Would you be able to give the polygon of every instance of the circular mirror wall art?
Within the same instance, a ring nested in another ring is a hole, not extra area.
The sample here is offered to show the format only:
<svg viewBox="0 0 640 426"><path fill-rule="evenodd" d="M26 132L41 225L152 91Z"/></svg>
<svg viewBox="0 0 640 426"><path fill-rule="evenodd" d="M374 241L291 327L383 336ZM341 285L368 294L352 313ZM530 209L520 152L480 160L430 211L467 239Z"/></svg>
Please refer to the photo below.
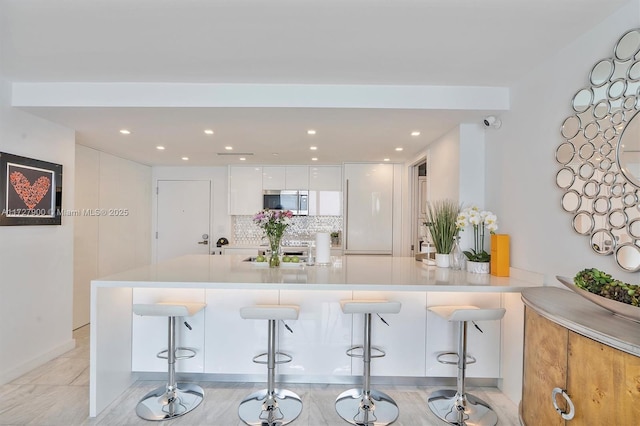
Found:
<svg viewBox="0 0 640 426"><path fill-rule="evenodd" d="M563 140L556 149L555 157L560 166L556 178L556 184L563 192L561 203L562 209L571 214L571 224L574 231L589 238L588 242L594 252L600 255L613 255L619 267L627 271L634 272L640 269L640 100L640 29L633 29L623 34L614 46L613 56L596 62L588 75L588 86L577 90L571 101L573 114L564 120L560 130Z"/></svg>

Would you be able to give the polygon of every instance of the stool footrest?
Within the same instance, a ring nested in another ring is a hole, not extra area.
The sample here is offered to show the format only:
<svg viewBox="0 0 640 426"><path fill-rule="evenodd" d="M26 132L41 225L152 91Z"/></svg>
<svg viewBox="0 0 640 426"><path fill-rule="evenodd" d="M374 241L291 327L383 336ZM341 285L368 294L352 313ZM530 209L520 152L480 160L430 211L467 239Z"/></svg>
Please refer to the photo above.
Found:
<svg viewBox="0 0 640 426"><path fill-rule="evenodd" d="M441 352L437 354L436 358L439 363L453 365L457 365L459 360L459 356L457 352ZM472 356L467 355L465 364L467 365L472 364L477 362L476 358ZM451 357L456 360L449 360L443 359L446 357Z"/></svg>
<svg viewBox="0 0 640 426"><path fill-rule="evenodd" d="M364 358L364 349L362 345L358 345L350 348L346 351L346 354L351 357L360 358ZM377 347L371 346L371 358L380 358L386 356L386 352L381 349Z"/></svg>
<svg viewBox="0 0 640 426"><path fill-rule="evenodd" d="M288 363L292 361L292 356L282 352L277 351L275 354L276 359L275 364L281 364ZM259 364L266 364L269 362L266 360L260 360L260 358L266 358L268 355L268 353L262 353L253 357L253 362ZM278 357L282 357L279 360Z"/></svg>
<svg viewBox="0 0 640 426"><path fill-rule="evenodd" d="M175 360L190 359L196 357L196 352L194 349L183 347L179 347L175 349ZM168 359L168 349L158 352L156 356L158 358L164 359ZM187 352L184 354L178 354L181 352Z"/></svg>

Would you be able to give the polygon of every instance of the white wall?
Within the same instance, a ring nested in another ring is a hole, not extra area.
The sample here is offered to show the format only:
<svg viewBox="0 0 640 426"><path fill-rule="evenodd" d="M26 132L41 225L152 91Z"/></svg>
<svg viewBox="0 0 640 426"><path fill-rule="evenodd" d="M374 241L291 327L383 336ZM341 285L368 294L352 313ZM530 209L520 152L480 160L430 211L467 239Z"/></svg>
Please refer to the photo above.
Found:
<svg viewBox="0 0 640 426"><path fill-rule="evenodd" d="M156 259L156 246L155 233L157 230L157 198L156 189L158 180L206 180L211 182L211 211L210 228L211 232L210 239L211 243L214 247L218 238L223 237L230 239L232 234L230 217L228 213L228 167L152 167L152 192L151 203L152 207L151 218L151 223L152 229L151 240L152 258L154 263Z"/></svg>
<svg viewBox="0 0 640 426"><path fill-rule="evenodd" d="M76 346L72 337L73 238L73 222L63 216L62 225L38 226L0 226L0 324L0 384L5 383L64 352ZM61 164L63 168L63 208L74 208L74 152L75 136L73 130L46 121L10 107L11 89L9 83L0 76L0 151Z"/></svg>
<svg viewBox="0 0 640 426"><path fill-rule="evenodd" d="M501 232L511 234L511 266L544 274L546 283L557 285L556 275L572 276L584 267L596 267L612 273L616 278L637 283L639 275L626 273L615 264L612 256L598 256L590 249L588 238L574 232L571 225L572 216L560 207L562 192L555 184L555 175L559 169L554 157L556 148L563 141L559 130L565 118L571 114L570 103L576 91L588 85L588 74L597 60L612 57L614 44L624 32L640 24L639 1L633 0L625 7L579 38L573 43L526 75L512 88L511 111L501 115L503 124L501 129L486 133L487 160L486 175L486 207L497 213Z"/></svg>
<svg viewBox="0 0 640 426"><path fill-rule="evenodd" d="M73 217L75 222L74 243L76 249L74 255L74 284L73 327L76 328L89 323L90 280L151 263L151 252L149 243L151 234L151 168L146 166L89 148L79 145L76 148L76 211L99 208L108 211L108 216L95 216L83 214Z"/></svg>
<svg viewBox="0 0 640 426"><path fill-rule="evenodd" d="M458 200L459 196L460 176L460 129L456 128L451 131L429 145L426 153L427 161L427 200L432 201L445 199Z"/></svg>

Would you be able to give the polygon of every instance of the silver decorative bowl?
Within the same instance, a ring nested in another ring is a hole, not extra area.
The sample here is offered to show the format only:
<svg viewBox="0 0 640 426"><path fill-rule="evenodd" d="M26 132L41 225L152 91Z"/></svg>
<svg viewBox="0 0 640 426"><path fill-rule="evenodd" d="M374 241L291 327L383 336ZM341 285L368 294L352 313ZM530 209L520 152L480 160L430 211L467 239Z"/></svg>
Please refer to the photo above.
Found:
<svg viewBox="0 0 640 426"><path fill-rule="evenodd" d="M556 276L557 279L564 285L575 292L580 295L601 307L602 307L617 315L633 321L640 322L640 307L638 307L606 298L582 289L576 286L573 282L573 280L566 277Z"/></svg>

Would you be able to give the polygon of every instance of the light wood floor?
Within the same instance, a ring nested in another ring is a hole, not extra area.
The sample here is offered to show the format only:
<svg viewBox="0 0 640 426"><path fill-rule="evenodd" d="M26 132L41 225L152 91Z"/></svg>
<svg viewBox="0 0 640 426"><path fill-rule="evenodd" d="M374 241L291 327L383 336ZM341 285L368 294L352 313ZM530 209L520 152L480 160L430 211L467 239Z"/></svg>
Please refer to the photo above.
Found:
<svg viewBox="0 0 640 426"><path fill-rule="evenodd" d="M134 408L139 398L161 382L139 381L125 391L122 396L96 418L88 418L89 352L89 326L73 332L78 345L75 349L30 372L8 384L0 386L0 425L70 426L75 425L107 425L111 426L140 425L243 426L237 415L238 403L249 393L265 387L264 383L230 383L204 382L198 383L205 389L205 401L192 412L170 421L150 422L137 418ZM349 425L336 414L333 404L337 395L347 389L346 385L308 385L292 384L286 387L299 394L303 401L303 412L291 426ZM409 386L386 386L380 389L394 398L400 408L400 415L394 425L401 426L442 425L446 424L435 417L427 407L427 396L437 388ZM488 402L498 414L499 425L519 426L517 407L497 389L484 387L468 389L471 393Z"/></svg>

